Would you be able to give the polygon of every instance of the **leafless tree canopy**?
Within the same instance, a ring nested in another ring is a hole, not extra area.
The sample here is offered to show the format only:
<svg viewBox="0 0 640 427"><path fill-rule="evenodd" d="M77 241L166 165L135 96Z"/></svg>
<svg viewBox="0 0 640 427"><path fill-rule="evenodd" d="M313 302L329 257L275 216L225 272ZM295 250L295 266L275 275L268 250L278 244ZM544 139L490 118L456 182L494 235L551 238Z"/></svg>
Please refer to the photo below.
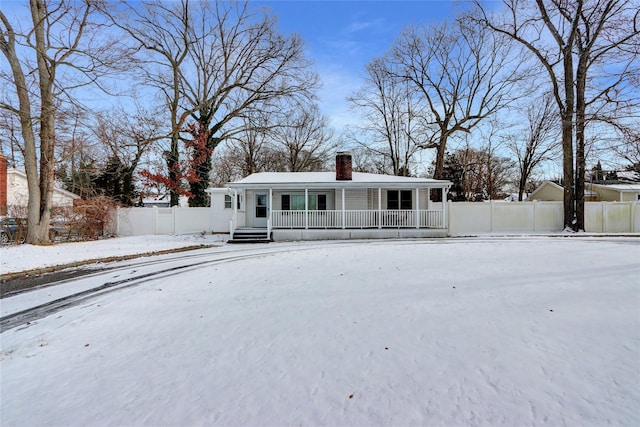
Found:
<svg viewBox="0 0 640 427"><path fill-rule="evenodd" d="M211 154L220 143L246 131L247 119L256 108L274 112L283 102L298 103L311 101L318 82L317 76L310 68L311 63L304 57L303 42L298 35L284 36L277 31L277 18L263 11L255 11L248 2L221 1L217 2L193 2L182 0L174 3L155 1L132 4L126 9L130 19L122 19L111 13L112 22L132 38L133 44L146 53L141 57L144 73L143 83L157 89L169 112L168 123L170 144L165 154L172 206L178 203L178 193L189 193L192 205L201 206L208 202L205 190L209 184L211 168ZM181 160L182 142L193 147L188 158ZM189 134L185 131L190 122L197 123L198 134ZM189 189L185 188L184 174L187 167L193 173L189 178ZM201 138L205 144L193 143Z"/></svg>
<svg viewBox="0 0 640 427"><path fill-rule="evenodd" d="M449 138L461 133L468 133L482 121L508 104L513 98L512 88L522 77L519 57L515 55L506 38L476 23L467 16L462 16L455 21L436 26L415 26L405 29L390 54L397 75L408 81L424 100L426 108L422 116L425 121L424 126L427 130L418 141L421 147L437 149L434 177L439 178L442 172L444 156Z"/></svg>
<svg viewBox="0 0 640 427"><path fill-rule="evenodd" d="M107 40L101 31L103 24L96 17L96 3L89 1L53 1L31 0L29 4L30 21L21 23L22 27L18 27L0 10L0 49L5 60L0 69L0 77L10 89L10 93L0 101L0 108L15 115L19 119L25 169L28 180L28 217L29 225L27 242L35 244L47 243L48 239L48 227L52 201L55 161L54 155L55 151L58 110L62 102L69 103L75 101L74 90L89 85L100 85L100 77L116 69L120 59L118 50L111 48L112 40ZM17 28L24 28L24 33L18 32Z"/></svg>
<svg viewBox="0 0 640 427"><path fill-rule="evenodd" d="M508 150L515 158L518 173L516 178L518 191L518 200L522 201L528 185L536 169L542 162L554 159L559 151L558 142L560 138L560 129L558 115L555 109L555 104L549 95L537 101L524 107L526 115L526 122L504 136Z"/></svg>
<svg viewBox="0 0 640 427"><path fill-rule="evenodd" d="M420 120L419 114L423 113L419 97L415 96L414 87L405 79L390 70L390 58L377 58L367 65L364 86L348 99L354 110L359 113L366 123L357 127L357 132L352 133L351 138L359 145L384 159L381 171L395 175L410 176L415 154L422 148L412 136L422 134L430 130L424 128L424 120Z"/></svg>

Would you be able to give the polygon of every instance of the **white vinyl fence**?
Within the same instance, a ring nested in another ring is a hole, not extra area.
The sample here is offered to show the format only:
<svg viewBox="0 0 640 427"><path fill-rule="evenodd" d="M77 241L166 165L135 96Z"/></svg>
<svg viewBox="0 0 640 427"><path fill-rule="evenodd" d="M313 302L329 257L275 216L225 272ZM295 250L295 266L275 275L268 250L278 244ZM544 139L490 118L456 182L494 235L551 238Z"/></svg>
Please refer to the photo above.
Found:
<svg viewBox="0 0 640 427"><path fill-rule="evenodd" d="M165 208L152 207L148 208L122 208L117 210L117 235L121 236L184 234L204 232L209 233L213 231L213 219L212 210L206 207L200 208L185 208L175 207Z"/></svg>
<svg viewBox="0 0 640 427"><path fill-rule="evenodd" d="M468 235L490 233L537 233L558 232L563 229L563 202L493 202L451 202L447 203L449 234L454 235ZM122 236L153 234L183 234L205 232L228 232L229 217L222 211L214 211L209 208L155 208L127 208L119 209L117 215L117 235ZM585 231L596 233L640 233L640 202L585 202Z"/></svg>
<svg viewBox="0 0 640 427"><path fill-rule="evenodd" d="M448 202L449 226L449 234L454 235L459 235L485 233L536 233L557 232L563 230L563 202L510 202L493 201L489 202ZM585 202L585 232L602 233L613 233L640 232L640 202Z"/></svg>

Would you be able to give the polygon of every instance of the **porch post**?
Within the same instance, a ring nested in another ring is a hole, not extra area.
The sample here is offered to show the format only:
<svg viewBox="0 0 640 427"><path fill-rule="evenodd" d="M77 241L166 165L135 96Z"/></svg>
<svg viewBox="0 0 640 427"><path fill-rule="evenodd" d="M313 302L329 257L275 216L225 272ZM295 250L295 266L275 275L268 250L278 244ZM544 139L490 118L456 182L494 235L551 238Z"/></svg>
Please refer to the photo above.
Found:
<svg viewBox="0 0 640 427"><path fill-rule="evenodd" d="M378 189L378 213L377 224L379 229L382 228L382 204L381 200L382 196L382 190L380 186Z"/></svg>
<svg viewBox="0 0 640 427"><path fill-rule="evenodd" d="M415 224L416 222L415 228L420 228L420 224L419 199L419 187L416 187L415 202L415 207L416 205L415 212Z"/></svg>
<svg viewBox="0 0 640 427"><path fill-rule="evenodd" d="M442 213L443 217L442 222L443 223L442 227L446 229L448 227L447 222L447 197L448 189L443 187L441 190L442 192Z"/></svg>
<svg viewBox="0 0 640 427"><path fill-rule="evenodd" d="M345 229L345 189L344 187L342 188L341 197L342 211L341 215L342 229Z"/></svg>
<svg viewBox="0 0 640 427"><path fill-rule="evenodd" d="M235 217L237 214L237 205L238 205L237 201L238 197L238 193L237 189L234 189L234 196L233 200L234 214Z"/></svg>
<svg viewBox="0 0 640 427"><path fill-rule="evenodd" d="M272 224L272 199L273 193L272 188L269 188L269 197L267 205L267 211L268 209L267 218L267 230L268 234L266 235L270 236L271 232Z"/></svg>
<svg viewBox="0 0 640 427"><path fill-rule="evenodd" d="M308 229L308 190L309 189L305 188L305 229Z"/></svg>

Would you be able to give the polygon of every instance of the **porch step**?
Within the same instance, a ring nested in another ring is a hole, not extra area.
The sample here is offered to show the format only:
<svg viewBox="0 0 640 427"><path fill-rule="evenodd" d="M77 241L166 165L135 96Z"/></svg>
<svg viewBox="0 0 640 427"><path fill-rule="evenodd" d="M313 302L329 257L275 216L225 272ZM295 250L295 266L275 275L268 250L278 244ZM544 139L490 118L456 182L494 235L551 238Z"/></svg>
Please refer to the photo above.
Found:
<svg viewBox="0 0 640 427"><path fill-rule="evenodd" d="M268 234L266 229L237 229L234 233L232 239L227 242L230 243L268 243L272 240Z"/></svg>

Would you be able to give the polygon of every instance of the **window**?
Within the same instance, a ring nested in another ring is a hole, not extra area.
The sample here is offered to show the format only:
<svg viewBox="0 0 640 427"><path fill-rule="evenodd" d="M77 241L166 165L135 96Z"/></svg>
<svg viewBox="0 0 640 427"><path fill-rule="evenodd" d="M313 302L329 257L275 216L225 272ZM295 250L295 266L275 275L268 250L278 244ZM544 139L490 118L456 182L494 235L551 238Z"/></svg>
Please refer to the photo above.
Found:
<svg viewBox="0 0 640 427"><path fill-rule="evenodd" d="M305 199L304 194L283 194L281 197L281 210L305 210ZM327 210L327 196L324 194L320 194L316 195L308 195L308 210Z"/></svg>
<svg viewBox="0 0 640 427"><path fill-rule="evenodd" d="M412 190L387 190L387 210L412 210Z"/></svg>
<svg viewBox="0 0 640 427"><path fill-rule="evenodd" d="M232 202L233 196L226 194L225 195L224 209L232 209ZM242 197L241 194L238 194L237 199L237 209L240 210L241 208L241 201Z"/></svg>

